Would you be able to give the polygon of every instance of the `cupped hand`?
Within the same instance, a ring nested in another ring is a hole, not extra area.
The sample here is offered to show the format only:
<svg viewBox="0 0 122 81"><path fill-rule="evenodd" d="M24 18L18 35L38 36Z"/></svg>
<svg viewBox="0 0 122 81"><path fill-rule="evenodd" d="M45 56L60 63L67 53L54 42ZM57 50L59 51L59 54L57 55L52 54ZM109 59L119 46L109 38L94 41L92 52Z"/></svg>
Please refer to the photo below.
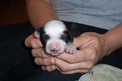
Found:
<svg viewBox="0 0 122 81"><path fill-rule="evenodd" d="M71 54L63 53L58 56L54 57L52 56L48 56L50 55L46 54L42 47L43 47L40 41L40 40L37 39L32 36L34 35L30 35L27 39L26 37L25 44L28 47L32 47L32 54L35 58L35 60L34 60L37 65L41 65L41 66L43 70L52 71L56 69L57 69L63 74L67 74L82 73L86 73L101 59L108 53L109 47L109 41L107 41L107 39L104 34L99 34L91 32L87 32L83 34L76 38L75 38L73 43L76 47L80 49L81 50L78 50L76 54Z"/></svg>
<svg viewBox="0 0 122 81"><path fill-rule="evenodd" d="M56 69L55 62L56 62L54 57L50 56L49 55L45 53L44 49L42 48L43 46L40 40L34 37L32 33L31 35L26 38L25 41L25 45L28 47L32 48L32 51L31 52L33 57L35 57L34 62L38 65L40 65L43 70L52 71Z"/></svg>
<svg viewBox="0 0 122 81"><path fill-rule="evenodd" d="M100 34L92 32L88 32L86 33L85 33L76 38L75 38L73 43L76 47L80 49L81 50L78 50L76 54L70 54L64 53L56 57L56 66L59 71L63 74L70 74L79 73L83 74L81 73L85 73L89 72L92 67L101 59L108 53L109 47L109 42L105 36L104 34Z"/></svg>

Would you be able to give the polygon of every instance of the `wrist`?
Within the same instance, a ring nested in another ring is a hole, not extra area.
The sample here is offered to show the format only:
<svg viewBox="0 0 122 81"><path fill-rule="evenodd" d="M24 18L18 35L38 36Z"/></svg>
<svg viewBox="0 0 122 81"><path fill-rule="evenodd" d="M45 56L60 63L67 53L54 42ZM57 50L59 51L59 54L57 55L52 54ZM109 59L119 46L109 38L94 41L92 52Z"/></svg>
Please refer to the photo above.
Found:
<svg viewBox="0 0 122 81"><path fill-rule="evenodd" d="M106 34L103 34L105 41L105 46L107 47L105 47L107 50L106 56L110 54L117 49L116 41L114 40L116 40L113 36L108 34L109 33L104 33Z"/></svg>

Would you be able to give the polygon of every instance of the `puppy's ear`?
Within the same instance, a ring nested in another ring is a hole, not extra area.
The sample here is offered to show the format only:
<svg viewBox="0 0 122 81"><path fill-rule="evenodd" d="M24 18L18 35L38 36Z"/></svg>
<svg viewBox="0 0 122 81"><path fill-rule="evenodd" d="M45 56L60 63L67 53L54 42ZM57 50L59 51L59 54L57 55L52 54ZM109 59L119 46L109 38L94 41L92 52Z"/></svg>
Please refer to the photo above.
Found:
<svg viewBox="0 0 122 81"><path fill-rule="evenodd" d="M68 30L68 34L71 41L72 43L74 40L74 38L71 32L69 31Z"/></svg>
<svg viewBox="0 0 122 81"><path fill-rule="evenodd" d="M34 36L39 39L40 37L41 29L40 28L38 29L34 32Z"/></svg>
<svg viewBox="0 0 122 81"><path fill-rule="evenodd" d="M73 37L74 38L71 32L68 30L69 31L65 31L65 33L68 37L68 39L72 42L74 41Z"/></svg>

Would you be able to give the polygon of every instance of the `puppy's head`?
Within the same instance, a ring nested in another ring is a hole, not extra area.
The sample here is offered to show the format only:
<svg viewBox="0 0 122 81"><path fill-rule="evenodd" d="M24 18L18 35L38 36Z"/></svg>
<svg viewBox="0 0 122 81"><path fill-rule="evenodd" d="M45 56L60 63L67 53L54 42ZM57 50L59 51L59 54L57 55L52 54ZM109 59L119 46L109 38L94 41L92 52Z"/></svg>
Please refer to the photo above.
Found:
<svg viewBox="0 0 122 81"><path fill-rule="evenodd" d="M43 26L45 27L42 27L35 32L35 37L39 38L41 41L45 50L48 54L55 55L57 55L63 52L67 44L68 46L68 43L73 42L73 37L66 27L63 22L57 20L53 20L51 21L50 21Z"/></svg>

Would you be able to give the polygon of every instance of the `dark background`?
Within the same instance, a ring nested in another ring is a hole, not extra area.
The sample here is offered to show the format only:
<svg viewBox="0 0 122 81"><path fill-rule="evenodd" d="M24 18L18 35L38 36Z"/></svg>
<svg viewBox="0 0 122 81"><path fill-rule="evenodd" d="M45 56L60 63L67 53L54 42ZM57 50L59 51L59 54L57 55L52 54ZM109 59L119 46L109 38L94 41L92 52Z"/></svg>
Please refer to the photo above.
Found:
<svg viewBox="0 0 122 81"><path fill-rule="evenodd" d="M28 19L26 9L26 0L0 0L0 26L9 25L9 24L22 23L26 21L28 21Z"/></svg>

